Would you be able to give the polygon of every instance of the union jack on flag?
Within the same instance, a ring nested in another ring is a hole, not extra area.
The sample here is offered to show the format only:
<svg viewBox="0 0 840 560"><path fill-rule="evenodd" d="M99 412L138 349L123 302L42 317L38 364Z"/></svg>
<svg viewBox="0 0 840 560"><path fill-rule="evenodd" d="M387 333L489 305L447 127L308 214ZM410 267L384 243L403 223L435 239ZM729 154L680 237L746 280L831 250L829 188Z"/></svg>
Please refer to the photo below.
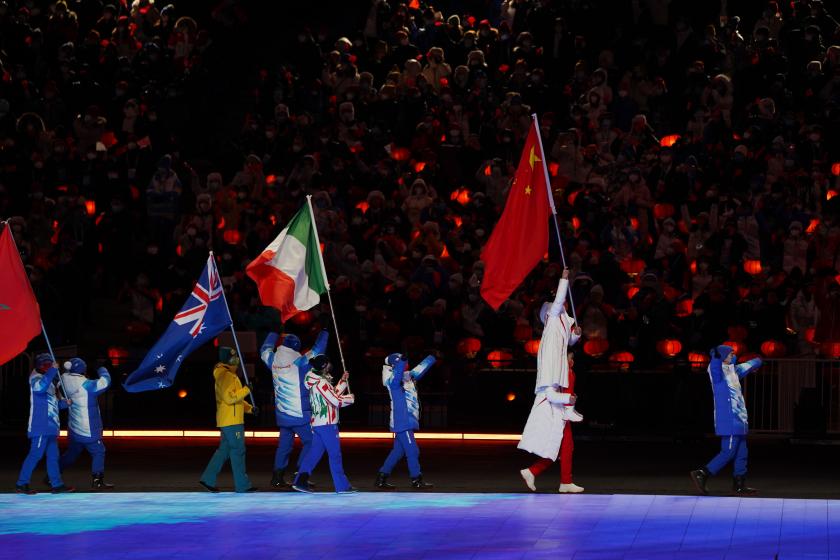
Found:
<svg viewBox="0 0 840 560"><path fill-rule="evenodd" d="M172 385L178 370L184 359L193 351L214 338L221 332L231 326L232 322L224 297L223 287L212 255L210 255L203 271L181 310L176 314L172 322L157 343L153 346L137 369L129 375L123 385L128 392L138 392L165 388Z"/></svg>

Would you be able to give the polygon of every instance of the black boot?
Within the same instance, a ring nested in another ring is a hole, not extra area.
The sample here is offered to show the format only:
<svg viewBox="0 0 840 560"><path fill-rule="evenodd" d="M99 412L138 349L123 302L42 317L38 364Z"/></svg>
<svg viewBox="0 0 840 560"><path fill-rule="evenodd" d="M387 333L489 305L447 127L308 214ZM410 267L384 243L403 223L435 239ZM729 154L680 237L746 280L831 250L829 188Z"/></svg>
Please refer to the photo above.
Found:
<svg viewBox="0 0 840 560"><path fill-rule="evenodd" d="M387 482L388 477L389 475L382 472L378 472L375 483L375 487L379 489L386 490L392 490L397 487Z"/></svg>
<svg viewBox="0 0 840 560"><path fill-rule="evenodd" d="M288 482L284 478L285 469L274 469L270 485L274 488L286 488L290 486Z"/></svg>
<svg viewBox="0 0 840 560"><path fill-rule="evenodd" d="M301 473L297 475L295 482L292 484L292 489L299 492L307 493L311 493L315 492L309 482L309 474L305 473Z"/></svg>
<svg viewBox="0 0 840 560"><path fill-rule="evenodd" d="M692 481L698 492L706 496L708 492L706 484L711 474L705 467L701 467L700 469L694 470L690 472L690 476Z"/></svg>
<svg viewBox="0 0 840 560"><path fill-rule="evenodd" d="M419 476L411 479L411 487L415 489L428 489L433 488L434 484L424 482L421 474Z"/></svg>
<svg viewBox="0 0 840 560"><path fill-rule="evenodd" d="M69 487L63 484L61 486L52 488L51 492L54 494L66 493L70 493L75 492L75 488L73 487Z"/></svg>
<svg viewBox="0 0 840 560"><path fill-rule="evenodd" d="M212 493L219 493L219 488L208 484L201 480L199 480L199 484L203 487L208 491Z"/></svg>
<svg viewBox="0 0 840 560"><path fill-rule="evenodd" d="M20 494L33 495L38 494L35 490L30 488L29 484L16 484L16 493Z"/></svg>
<svg viewBox="0 0 840 560"><path fill-rule="evenodd" d="M92 488L96 490L113 490L115 485L105 482L104 477L104 473L94 473L92 476Z"/></svg>
<svg viewBox="0 0 840 560"><path fill-rule="evenodd" d="M741 475L739 476L735 476L733 482L733 493L738 496L754 495L758 492L757 489L747 486L746 481L746 476Z"/></svg>

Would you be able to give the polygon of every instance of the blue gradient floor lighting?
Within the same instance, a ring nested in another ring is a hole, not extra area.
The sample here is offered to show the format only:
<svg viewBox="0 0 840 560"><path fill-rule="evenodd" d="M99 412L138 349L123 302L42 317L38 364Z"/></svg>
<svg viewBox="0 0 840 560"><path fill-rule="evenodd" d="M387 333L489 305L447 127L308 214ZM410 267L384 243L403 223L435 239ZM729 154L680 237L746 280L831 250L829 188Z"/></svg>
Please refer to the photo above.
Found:
<svg viewBox="0 0 840 560"><path fill-rule="evenodd" d="M636 495L462 494L363 493L351 496L268 493L250 495L191 493L30 495L0 495L0 558L32 559L69 558L204 558L309 560L380 559L605 559L771 559L840 558L840 502L818 500L709 498Z"/></svg>

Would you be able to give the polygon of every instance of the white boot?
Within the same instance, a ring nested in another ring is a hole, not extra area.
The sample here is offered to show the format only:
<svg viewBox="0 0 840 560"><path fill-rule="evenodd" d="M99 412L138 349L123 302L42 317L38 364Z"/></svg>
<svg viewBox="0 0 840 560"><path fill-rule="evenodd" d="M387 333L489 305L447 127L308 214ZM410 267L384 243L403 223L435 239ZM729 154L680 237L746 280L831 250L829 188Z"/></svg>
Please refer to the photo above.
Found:
<svg viewBox="0 0 840 560"><path fill-rule="evenodd" d="M563 419L572 422L578 422L582 421L584 417L579 413L575 410L574 406L565 406L562 413Z"/></svg>
<svg viewBox="0 0 840 560"><path fill-rule="evenodd" d="M520 474L524 481L527 487L532 491L536 491L535 482L535 478L533 474L527 467L526 469L521 469Z"/></svg>
<svg viewBox="0 0 840 560"><path fill-rule="evenodd" d="M584 492L584 488L572 483L569 484L561 484L559 488L559 493L580 493Z"/></svg>

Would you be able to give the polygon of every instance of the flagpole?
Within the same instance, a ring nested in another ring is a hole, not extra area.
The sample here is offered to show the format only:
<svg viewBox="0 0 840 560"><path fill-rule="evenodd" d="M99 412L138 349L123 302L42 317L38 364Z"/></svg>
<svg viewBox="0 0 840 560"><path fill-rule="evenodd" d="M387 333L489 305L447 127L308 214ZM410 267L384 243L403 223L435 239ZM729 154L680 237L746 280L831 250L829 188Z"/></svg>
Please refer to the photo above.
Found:
<svg viewBox="0 0 840 560"><path fill-rule="evenodd" d="M336 334L336 339L338 346L342 368L342 373L347 371L342 347L330 291L329 282L327 276L322 253L320 247L320 242L314 212L311 201L312 196L307 194L307 204L310 214L317 245L317 251L322 269L322 272L326 287L330 310ZM347 384L349 393L349 382Z"/></svg>
<svg viewBox="0 0 840 560"><path fill-rule="evenodd" d="M538 119L536 113L532 113L532 117L537 137L537 141L539 142L542 156L542 165L544 172L546 188L550 206L552 213L553 223L557 238L561 256L561 262L564 268L567 267L562 240L557 217L557 213L551 189L551 183L546 161L546 153L542 142L540 129ZM569 301L573 317L577 323L576 311L572 294L571 286L569 286L568 292Z"/></svg>
<svg viewBox="0 0 840 560"><path fill-rule="evenodd" d="M227 312L230 319L230 327L236 350L243 373L246 384L250 387L250 382L244 362L244 358L241 352L237 336L233 324L232 316L231 316L225 293L224 287L222 284L221 287L222 298ZM212 264L214 270L218 273L213 255L212 249L209 253ZM256 407L254 396L252 391L249 391L249 395L252 406ZM209 277L208 280L208 288L210 288L209 283ZM220 283L222 278L219 275ZM208 278L210 273L208 269Z"/></svg>
<svg viewBox="0 0 840 560"><path fill-rule="evenodd" d="M61 374L61 365L57 363L43 320L40 317L40 310L39 312L39 320L44 338L50 355L52 359L53 366L57 368L59 372L57 376L58 382L65 399L67 398L67 393L64 386ZM23 262L16 244L14 236L11 230L9 230L9 236L15 251L21 261L21 266L25 269L25 265ZM7 218L0 223L5 224L5 227L10 228ZM32 289L31 282L27 274L27 280L30 284L30 289Z"/></svg>

